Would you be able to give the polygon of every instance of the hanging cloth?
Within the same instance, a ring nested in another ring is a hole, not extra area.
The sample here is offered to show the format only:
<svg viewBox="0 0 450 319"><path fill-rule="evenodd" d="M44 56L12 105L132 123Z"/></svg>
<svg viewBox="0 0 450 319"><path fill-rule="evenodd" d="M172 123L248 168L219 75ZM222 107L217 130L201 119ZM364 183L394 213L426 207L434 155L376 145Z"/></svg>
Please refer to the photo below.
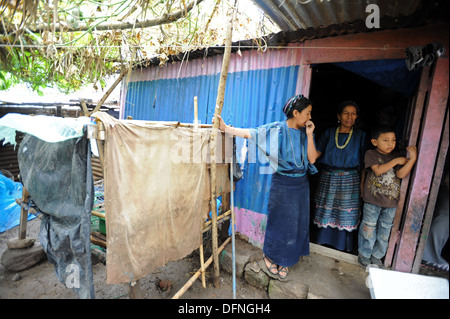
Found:
<svg viewBox="0 0 450 319"><path fill-rule="evenodd" d="M177 127L157 124L145 125L144 121L119 121L104 113L94 114L105 125L106 137L104 148L105 205L107 238L107 283L112 284L133 282L151 273L169 262L183 258L199 247L202 239L202 226L205 219L204 210L204 196L208 190L206 181L206 163L201 159L209 138L204 134L196 134L192 128Z"/></svg>

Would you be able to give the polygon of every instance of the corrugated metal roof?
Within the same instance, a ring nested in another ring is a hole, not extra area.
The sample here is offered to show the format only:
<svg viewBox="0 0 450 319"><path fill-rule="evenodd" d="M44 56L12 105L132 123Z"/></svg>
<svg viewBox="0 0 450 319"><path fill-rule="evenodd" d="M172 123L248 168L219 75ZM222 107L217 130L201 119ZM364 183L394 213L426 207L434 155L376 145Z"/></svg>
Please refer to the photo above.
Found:
<svg viewBox="0 0 450 319"><path fill-rule="evenodd" d="M446 0L435 0L431 1L423 0L372 0L368 1L356 0L253 0L269 15L278 16L279 24L283 20L289 19L289 16L305 17L306 22L302 22L304 26L296 28L291 22L292 30L289 26L281 27L283 31L265 36L260 39L242 40L233 43L232 52L259 49L257 43L263 43L272 48L314 39L349 34L362 33L401 28L415 27L432 23L448 22L448 12L450 1ZM371 29L366 26L365 20L368 14L365 10L367 4L380 4L380 29ZM189 52L189 60L201 59L223 54L224 46L213 46L203 49L198 49ZM143 60L136 67L144 67L157 66L161 63L158 57ZM185 52L169 56L167 63L182 61L186 58ZM283 4L284 8L291 8L287 12L283 13L279 4ZM266 7L265 2L274 4ZM302 3L305 8L299 9Z"/></svg>
<svg viewBox="0 0 450 319"><path fill-rule="evenodd" d="M421 5L423 1L419 0L372 0L368 1L358 0L252 0L284 31L303 29L345 23L350 23L366 19L370 12L366 12L366 7L370 4L374 4L378 6L380 10L380 18L387 16L394 17L411 15L417 11ZM427 2L433 4L433 2L429 1Z"/></svg>

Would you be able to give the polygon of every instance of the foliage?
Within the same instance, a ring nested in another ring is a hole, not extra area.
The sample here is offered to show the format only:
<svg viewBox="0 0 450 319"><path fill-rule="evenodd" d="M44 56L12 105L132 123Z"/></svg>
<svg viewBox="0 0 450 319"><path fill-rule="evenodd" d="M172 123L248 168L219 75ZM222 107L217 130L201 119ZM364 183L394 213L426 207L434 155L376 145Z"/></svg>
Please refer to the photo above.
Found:
<svg viewBox="0 0 450 319"><path fill-rule="evenodd" d="M221 18L232 3L220 0L81 0L74 1L62 0L27 0L17 1L0 0L1 23L0 28L0 91L16 83L25 82L34 90L39 92L47 86L57 87L64 92L72 92L89 83L93 83L95 87L104 87L104 79L109 76L155 56L159 58L162 64L166 62L169 55L224 43L225 39L225 32ZM235 27L242 38L252 38L262 36L261 31L271 25L262 23L263 16L257 21L252 21L238 5L235 21ZM251 31L249 25L254 25Z"/></svg>

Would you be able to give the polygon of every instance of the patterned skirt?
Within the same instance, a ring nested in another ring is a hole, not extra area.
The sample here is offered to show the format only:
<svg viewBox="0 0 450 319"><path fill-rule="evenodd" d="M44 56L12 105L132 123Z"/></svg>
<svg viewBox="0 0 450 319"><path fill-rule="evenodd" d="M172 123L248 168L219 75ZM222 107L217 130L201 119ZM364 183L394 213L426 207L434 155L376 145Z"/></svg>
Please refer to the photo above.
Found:
<svg viewBox="0 0 450 319"><path fill-rule="evenodd" d="M336 228L340 230L352 231L358 228L360 216L360 172L357 170L336 170L324 169L321 174L317 191L315 198L315 212L313 221L318 227L325 228L329 227Z"/></svg>

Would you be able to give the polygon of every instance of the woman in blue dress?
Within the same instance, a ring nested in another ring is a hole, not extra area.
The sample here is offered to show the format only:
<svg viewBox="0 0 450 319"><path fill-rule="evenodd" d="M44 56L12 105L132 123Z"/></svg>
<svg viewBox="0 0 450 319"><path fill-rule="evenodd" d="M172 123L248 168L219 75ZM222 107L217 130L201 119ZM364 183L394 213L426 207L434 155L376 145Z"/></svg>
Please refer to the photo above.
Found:
<svg viewBox="0 0 450 319"><path fill-rule="evenodd" d="M283 109L286 119L285 121L270 123L256 128L246 129L230 127L225 124L222 118L218 115L219 123L219 129L233 135L251 139L267 157L274 172L271 183L269 196L267 224L263 249L265 266L272 274L284 279L287 275L291 266L297 263L300 257L309 254L309 235L310 201L309 182L307 172L316 173L317 169L313 165L319 155L315 147L313 131L315 127L311 120L312 102L302 95L298 95L289 99ZM277 140L277 147L274 152L273 140Z"/></svg>
<svg viewBox="0 0 450 319"><path fill-rule="evenodd" d="M357 229L360 217L360 203L361 169L364 156L366 142L366 136L365 132L355 127L355 122L359 114L359 107L354 101L346 101L339 105L337 112L338 126L326 130L317 141L317 149L321 155L318 160L319 169L321 170L318 187L315 198L315 211L313 221L318 228L314 241L319 244L328 244L340 250L351 251L353 247L353 231Z"/></svg>

